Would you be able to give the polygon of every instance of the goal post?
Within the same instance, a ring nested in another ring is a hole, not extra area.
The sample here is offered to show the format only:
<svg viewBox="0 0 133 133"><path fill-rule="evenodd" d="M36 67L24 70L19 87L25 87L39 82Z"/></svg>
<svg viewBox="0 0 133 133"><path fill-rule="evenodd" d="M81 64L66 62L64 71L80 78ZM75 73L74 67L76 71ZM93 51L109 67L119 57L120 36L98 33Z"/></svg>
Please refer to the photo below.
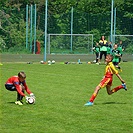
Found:
<svg viewBox="0 0 133 133"><path fill-rule="evenodd" d="M133 35L113 35L113 42L117 44L119 44L120 41L122 41L122 45L124 46L124 53L133 53Z"/></svg>
<svg viewBox="0 0 133 133"><path fill-rule="evenodd" d="M93 44L93 34L48 34L48 54L87 54L92 52Z"/></svg>

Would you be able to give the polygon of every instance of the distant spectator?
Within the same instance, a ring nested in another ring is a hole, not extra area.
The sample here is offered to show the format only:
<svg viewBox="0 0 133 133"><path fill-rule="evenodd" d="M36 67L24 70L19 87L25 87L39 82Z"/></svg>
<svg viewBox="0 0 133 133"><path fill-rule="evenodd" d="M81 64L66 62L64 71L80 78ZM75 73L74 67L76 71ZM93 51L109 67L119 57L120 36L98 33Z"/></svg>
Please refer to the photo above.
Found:
<svg viewBox="0 0 133 133"><path fill-rule="evenodd" d="M116 44L115 43L112 51L113 59L112 61L115 67L117 68L121 71L122 71L121 67L119 65L119 59L121 56L121 54L119 50L118 49L118 45Z"/></svg>
<svg viewBox="0 0 133 133"><path fill-rule="evenodd" d="M124 48L124 44L123 46L122 40L120 40L118 45L118 49L120 52L121 56L119 58L119 63L120 63L122 58L123 52L125 49Z"/></svg>
<svg viewBox="0 0 133 133"><path fill-rule="evenodd" d="M40 42L37 40L35 44L35 49L34 49L34 39L32 43L32 53L35 53L35 54L40 54L41 51L41 48L40 49L41 45L40 45ZM35 51L34 50L35 50Z"/></svg>
<svg viewBox="0 0 133 133"><path fill-rule="evenodd" d="M111 54L112 50L112 42L110 42L112 41L108 42L107 50L107 54Z"/></svg>
<svg viewBox="0 0 133 133"><path fill-rule="evenodd" d="M105 61L107 53L107 49L108 43L106 39L105 40L105 36L102 36L99 42L100 47L101 45L100 51L100 55L99 64L101 60L103 55L104 55L104 61Z"/></svg>
<svg viewBox="0 0 133 133"><path fill-rule="evenodd" d="M36 54L40 54L41 50L40 48L41 46L39 41L37 40L36 42L37 50Z"/></svg>
<svg viewBox="0 0 133 133"><path fill-rule="evenodd" d="M97 64L99 59L100 53L100 47L99 43L96 42L96 44L93 48L94 53L95 51L96 58L96 62Z"/></svg>

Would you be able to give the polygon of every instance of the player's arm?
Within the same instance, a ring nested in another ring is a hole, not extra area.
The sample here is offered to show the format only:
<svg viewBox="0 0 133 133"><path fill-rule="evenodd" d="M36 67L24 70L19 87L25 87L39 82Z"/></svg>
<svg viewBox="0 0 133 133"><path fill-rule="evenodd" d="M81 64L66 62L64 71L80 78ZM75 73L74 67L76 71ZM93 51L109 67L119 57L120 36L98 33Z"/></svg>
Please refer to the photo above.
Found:
<svg viewBox="0 0 133 133"><path fill-rule="evenodd" d="M122 83L126 83L125 82L121 77L116 69L112 63L110 66L112 70L113 74L115 74L119 79Z"/></svg>
<svg viewBox="0 0 133 133"><path fill-rule="evenodd" d="M96 48L94 47L91 49L95 52L96 52Z"/></svg>
<svg viewBox="0 0 133 133"><path fill-rule="evenodd" d="M104 46L104 45L101 41L99 44L101 47Z"/></svg>
<svg viewBox="0 0 133 133"><path fill-rule="evenodd" d="M122 55L120 54L115 54L115 56L120 57Z"/></svg>
<svg viewBox="0 0 133 133"><path fill-rule="evenodd" d="M103 41L102 42L100 39L99 44L101 47L104 46Z"/></svg>
<svg viewBox="0 0 133 133"><path fill-rule="evenodd" d="M18 84L15 84L16 89L18 93L24 97L26 96L22 91L20 87L22 86Z"/></svg>
<svg viewBox="0 0 133 133"><path fill-rule="evenodd" d="M24 85L25 89L28 94L31 94L31 92L26 83L24 83Z"/></svg>
<svg viewBox="0 0 133 133"><path fill-rule="evenodd" d="M30 96L35 98L35 95L31 92L26 83L27 82L24 82L24 86L26 91Z"/></svg>
<svg viewBox="0 0 133 133"><path fill-rule="evenodd" d="M108 47L108 42L107 43L106 41L105 46Z"/></svg>
<svg viewBox="0 0 133 133"><path fill-rule="evenodd" d="M126 83L125 82L118 73L117 75L116 73L116 75L122 83Z"/></svg>
<svg viewBox="0 0 133 133"><path fill-rule="evenodd" d="M121 55L120 51L118 49L118 54L114 54L118 57L122 56Z"/></svg>

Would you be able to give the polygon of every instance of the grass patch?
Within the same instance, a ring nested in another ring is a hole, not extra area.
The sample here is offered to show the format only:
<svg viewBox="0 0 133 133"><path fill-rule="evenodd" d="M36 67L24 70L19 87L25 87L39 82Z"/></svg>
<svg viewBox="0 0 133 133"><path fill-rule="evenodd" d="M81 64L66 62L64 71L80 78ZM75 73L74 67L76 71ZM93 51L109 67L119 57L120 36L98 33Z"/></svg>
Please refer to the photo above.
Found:
<svg viewBox="0 0 133 133"><path fill-rule="evenodd" d="M83 65L74 64L66 65L57 63L53 65L33 64L19 63L16 64L12 63L5 63L1 68L0 107L1 107L0 118L0 132L3 133L16 133L14 132L22 133L26 132L31 133L108 133L132 133L132 68L132 62L126 62L121 64L123 71L120 75L126 82L128 87L128 91L121 90L113 95L107 95L105 88L100 90L99 94L96 99L93 107L85 107L84 104L88 101L96 86L102 78L104 71L105 65L81 64ZM36 105L31 105L25 104L22 106L18 106L14 104L16 97L16 93L8 91L4 88L4 84L9 77L16 74L22 70L28 75L26 81L29 87L34 93L36 97ZM112 88L120 84L120 82L114 75L114 80Z"/></svg>

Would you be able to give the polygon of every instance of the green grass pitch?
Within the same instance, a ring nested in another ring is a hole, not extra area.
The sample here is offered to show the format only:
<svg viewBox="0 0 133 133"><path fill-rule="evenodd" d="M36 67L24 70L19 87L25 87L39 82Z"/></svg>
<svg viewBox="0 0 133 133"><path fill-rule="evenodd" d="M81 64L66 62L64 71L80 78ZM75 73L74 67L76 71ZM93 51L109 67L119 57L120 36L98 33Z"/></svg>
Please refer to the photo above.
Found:
<svg viewBox="0 0 133 133"><path fill-rule="evenodd" d="M128 91L121 90L116 93L112 95L107 95L106 89L101 89L95 101L94 106L90 107L85 107L84 104L88 101L94 90L96 86L100 81L103 77L105 65L85 64L70 64L68 65L57 63L53 65L40 64L12 63L4 63L0 68L1 74L0 78L1 82L0 87L0 132L3 133L68 133L132 133L132 105L132 87L132 62L124 62L120 64L124 72L120 73L120 74L127 84ZM9 77L17 74L20 71L24 71L27 76L26 81L29 87L36 97L36 105L31 105L25 104L22 106L15 105L14 103L16 99L16 92L12 92L8 91L4 88L4 84ZM113 88L114 87L121 84L117 77L114 76Z"/></svg>

